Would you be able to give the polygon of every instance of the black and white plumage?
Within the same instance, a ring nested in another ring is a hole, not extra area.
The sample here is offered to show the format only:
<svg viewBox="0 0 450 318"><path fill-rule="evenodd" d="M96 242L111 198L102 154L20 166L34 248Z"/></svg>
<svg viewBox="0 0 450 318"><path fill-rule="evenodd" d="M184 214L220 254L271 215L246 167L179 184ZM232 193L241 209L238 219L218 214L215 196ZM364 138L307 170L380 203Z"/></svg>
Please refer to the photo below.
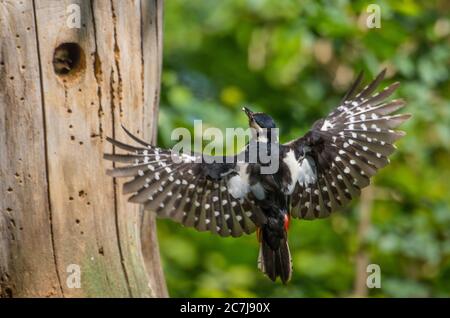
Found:
<svg viewBox="0 0 450 318"><path fill-rule="evenodd" d="M201 231L207 231L224 236L238 236L251 233L257 230L261 245L259 261L259 268L273 280L279 276L284 283L290 279L292 270L290 254L287 241L287 231L290 217L311 219L327 217L359 194L361 189L369 185L372 176L389 162L388 158L395 150L394 142L405 134L400 131L393 130L411 116L407 114L390 115L405 104L400 100L385 101L398 86L396 82L378 93L374 93L386 74L384 70L369 85L358 91L362 78L361 73L338 107L324 119L318 120L304 136L285 144L279 144L277 136L269 133L276 126L270 116L262 113L254 113L244 107L254 133L253 138L241 154L213 164L201 154L174 154L169 150L160 149L137 138L125 129L127 133L138 145L133 146L108 138L113 145L127 152L126 154L105 154L105 159L128 164L108 171L112 177L134 177L123 186L123 192L132 194L128 201L142 204L148 209L156 212L158 216L168 218ZM280 166L275 173L268 174L261 173L262 164L240 159L247 158L252 144L276 154Z"/></svg>
<svg viewBox="0 0 450 318"><path fill-rule="evenodd" d="M134 193L129 199L130 202L144 204L145 208L155 211L159 217L172 219L187 226L191 226L201 231L207 231L224 236L239 236L245 233L253 233L260 212L254 207L254 203L243 194L244 180L247 165L234 163L228 164L210 164L196 163L199 159L199 155L174 154L170 151L155 147L137 138L124 128L127 134L141 146L131 146L109 138L108 139L113 145L129 152L125 154L105 154L105 159L130 164L123 167L108 170L108 174L115 177L135 177L123 185L123 194Z"/></svg>

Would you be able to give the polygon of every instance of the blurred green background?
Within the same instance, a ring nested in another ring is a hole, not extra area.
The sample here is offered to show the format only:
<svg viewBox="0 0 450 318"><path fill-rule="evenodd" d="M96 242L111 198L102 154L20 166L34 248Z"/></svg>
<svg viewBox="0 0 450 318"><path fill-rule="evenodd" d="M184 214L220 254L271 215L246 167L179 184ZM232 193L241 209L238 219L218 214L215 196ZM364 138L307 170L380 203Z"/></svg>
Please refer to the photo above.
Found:
<svg viewBox="0 0 450 318"><path fill-rule="evenodd" d="M260 273L256 266L258 244L255 235L226 239L189 229L165 220L158 220L159 238L167 282L171 297L303 297L364 296L379 297L450 296L450 155L450 74L450 1L376 1L381 9L381 29L366 28L367 7L372 1L345 1L240 0L206 1L171 0L165 2L164 27L164 59L158 141L161 146L170 147L176 143L170 140L172 128L179 127L193 128L193 120L202 118L205 127L247 127L247 121L240 109L243 105L272 114L281 130L281 141L285 142L304 134L315 120L325 115L336 106L358 72L364 69L367 82L384 67L388 68L387 84L398 80L403 83L395 96L408 101L406 110L415 116L401 127L409 134L397 144L399 151L391 158L392 163L375 177L372 188L350 206L327 219L311 221L293 220L289 236L294 264L293 280L286 286L272 282ZM367 263L379 264L381 269L381 288L367 290L365 284Z"/></svg>

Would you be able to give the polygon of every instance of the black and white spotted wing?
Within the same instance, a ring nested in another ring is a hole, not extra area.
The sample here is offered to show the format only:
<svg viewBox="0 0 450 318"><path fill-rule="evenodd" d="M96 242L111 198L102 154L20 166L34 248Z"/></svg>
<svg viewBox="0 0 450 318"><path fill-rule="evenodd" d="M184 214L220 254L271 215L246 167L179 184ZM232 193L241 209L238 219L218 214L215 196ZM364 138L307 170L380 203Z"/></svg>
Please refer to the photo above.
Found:
<svg viewBox="0 0 450 318"><path fill-rule="evenodd" d="M168 218L201 231L207 231L224 236L239 236L245 233L252 233L255 229L255 223L258 224L264 217L261 212L251 199L247 197L248 191L246 164L236 163L212 163L196 162L198 155L192 155L182 154L178 156L170 151L155 147L134 136L124 128L126 132L139 146L128 145L108 137L108 141L118 148L128 152L124 154L105 154L104 158L112 161L126 163L127 165L108 170L108 174L114 177L134 177L123 185L123 194L132 193L129 202L144 204L145 208L155 211L159 217Z"/></svg>
<svg viewBox="0 0 450 318"><path fill-rule="evenodd" d="M389 157L396 149L393 143L404 135L403 131L392 130L410 118L409 114L390 115L394 112L404 106L404 102L400 100L385 101L398 88L398 83L394 83L378 93L373 94L386 74L383 70L373 82L358 92L358 88L362 79L362 73L352 86L339 106L325 118L317 121L306 135L285 145L291 149L291 158L287 162L294 177L294 188L290 197L291 213L294 217L309 219L322 218L328 216L360 193L361 189L369 185L370 179L378 170L389 163Z"/></svg>

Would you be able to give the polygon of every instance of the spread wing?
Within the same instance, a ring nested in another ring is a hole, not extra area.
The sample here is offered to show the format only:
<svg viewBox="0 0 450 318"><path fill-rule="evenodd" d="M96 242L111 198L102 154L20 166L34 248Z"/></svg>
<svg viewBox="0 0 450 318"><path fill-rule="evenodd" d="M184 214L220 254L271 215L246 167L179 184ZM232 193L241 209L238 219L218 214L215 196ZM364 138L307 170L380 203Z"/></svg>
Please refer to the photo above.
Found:
<svg viewBox="0 0 450 318"><path fill-rule="evenodd" d="M111 169L106 172L113 177L130 177L134 178L123 185L123 194L133 193L128 201L143 204L146 209L154 210L159 217L168 218L201 231L207 231L224 236L239 236L245 233L252 233L255 229L255 225L264 222L264 216L249 196L248 171L249 165L237 162L237 156L227 160L223 157L220 163L204 156L196 154L176 154L171 151L155 147L137 138L124 128L125 132L140 146L128 145L108 137L108 141L118 148L128 152L124 154L105 154L103 158L116 162L126 163L127 165Z"/></svg>
<svg viewBox="0 0 450 318"><path fill-rule="evenodd" d="M400 100L385 101L400 84L394 83L378 93L373 94L386 74L384 70L368 85L358 92L362 77L361 73L348 92L339 106L325 118L318 121L313 125L312 129L304 136L285 144L296 160L291 160L290 169L295 183L290 198L291 213L295 217L307 219L323 218L329 216L331 212L335 211L360 194L360 190L369 185L371 177L376 174L377 170L389 164L389 157L395 150L394 142L404 135L403 131L392 130L410 118L409 114L390 115L404 105L404 101Z"/></svg>

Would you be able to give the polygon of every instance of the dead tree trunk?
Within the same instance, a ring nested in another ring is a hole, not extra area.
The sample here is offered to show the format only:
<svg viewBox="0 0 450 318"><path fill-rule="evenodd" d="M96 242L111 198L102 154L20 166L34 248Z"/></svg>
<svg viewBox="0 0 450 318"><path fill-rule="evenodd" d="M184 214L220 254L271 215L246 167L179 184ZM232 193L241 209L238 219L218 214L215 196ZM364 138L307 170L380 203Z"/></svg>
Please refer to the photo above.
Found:
<svg viewBox="0 0 450 318"><path fill-rule="evenodd" d="M159 99L162 41L162 0L127 1L51 0L36 0L12 1L0 0L0 296L19 297L49 296L64 297L137 297L167 296L159 255L154 218L141 213L138 206L127 203L121 192L121 183L106 176L105 171L109 164L102 159L102 153L114 151L104 137L111 136L126 140L119 124L148 140L154 137ZM78 285L78 273L82 281Z"/></svg>

